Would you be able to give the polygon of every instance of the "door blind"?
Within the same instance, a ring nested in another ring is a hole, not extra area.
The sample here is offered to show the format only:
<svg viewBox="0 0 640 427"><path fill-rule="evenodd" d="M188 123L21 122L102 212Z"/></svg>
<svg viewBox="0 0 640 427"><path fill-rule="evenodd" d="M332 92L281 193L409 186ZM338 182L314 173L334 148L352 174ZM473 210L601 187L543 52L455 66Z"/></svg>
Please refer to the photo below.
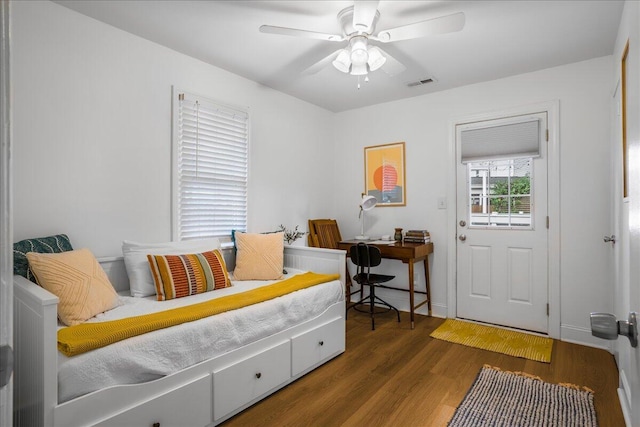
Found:
<svg viewBox="0 0 640 427"><path fill-rule="evenodd" d="M462 163L481 160L504 158L540 157L540 143L541 139L540 120L536 119L501 125L464 130L461 133L461 157Z"/></svg>
<svg viewBox="0 0 640 427"><path fill-rule="evenodd" d="M247 214L248 136L248 112L235 110L189 94L180 94L178 102L177 138L176 157L174 168L176 183L173 188L178 194L174 197L177 233L177 240L230 236L233 229L246 230Z"/></svg>

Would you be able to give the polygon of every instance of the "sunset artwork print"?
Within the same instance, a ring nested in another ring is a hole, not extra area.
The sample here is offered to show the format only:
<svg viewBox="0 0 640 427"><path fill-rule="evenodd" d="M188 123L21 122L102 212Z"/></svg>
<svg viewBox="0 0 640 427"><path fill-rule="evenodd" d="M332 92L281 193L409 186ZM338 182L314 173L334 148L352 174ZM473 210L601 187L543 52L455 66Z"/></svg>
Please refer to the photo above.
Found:
<svg viewBox="0 0 640 427"><path fill-rule="evenodd" d="M405 159L404 142L366 147L365 148L365 194L373 196L377 199L377 206L403 206L406 204L405 197Z"/></svg>

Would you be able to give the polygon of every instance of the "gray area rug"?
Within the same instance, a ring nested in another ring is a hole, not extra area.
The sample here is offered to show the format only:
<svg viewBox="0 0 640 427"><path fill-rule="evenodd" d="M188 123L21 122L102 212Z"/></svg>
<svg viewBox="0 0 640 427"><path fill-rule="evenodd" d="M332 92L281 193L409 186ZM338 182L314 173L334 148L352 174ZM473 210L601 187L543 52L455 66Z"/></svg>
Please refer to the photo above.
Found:
<svg viewBox="0 0 640 427"><path fill-rule="evenodd" d="M505 372L485 364L449 423L449 427L479 427L483 426L524 427L533 426L594 427L598 426L593 401L593 392L587 388L568 384L549 384L536 377L522 373Z"/></svg>

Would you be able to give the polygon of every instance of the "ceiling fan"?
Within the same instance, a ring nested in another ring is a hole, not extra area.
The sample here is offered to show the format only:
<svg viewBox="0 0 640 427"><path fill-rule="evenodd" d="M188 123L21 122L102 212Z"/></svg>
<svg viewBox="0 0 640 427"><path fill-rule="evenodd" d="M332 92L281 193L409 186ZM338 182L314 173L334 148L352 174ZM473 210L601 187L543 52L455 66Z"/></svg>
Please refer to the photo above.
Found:
<svg viewBox="0 0 640 427"><path fill-rule="evenodd" d="M310 75L318 72L330 63L341 72L359 76L366 75L371 71L381 69L389 75L394 76L404 71L406 67L378 46L372 46L370 42L388 43L434 35L460 31L465 25L465 15L461 12L380 31L376 34L376 27L380 14L377 9L379 1L354 1L354 5L341 10L337 16L342 29L342 35L337 35L284 27L265 25L260 26L260 32L316 39L334 42L348 41L348 45L344 48L339 49L305 70L303 74Z"/></svg>

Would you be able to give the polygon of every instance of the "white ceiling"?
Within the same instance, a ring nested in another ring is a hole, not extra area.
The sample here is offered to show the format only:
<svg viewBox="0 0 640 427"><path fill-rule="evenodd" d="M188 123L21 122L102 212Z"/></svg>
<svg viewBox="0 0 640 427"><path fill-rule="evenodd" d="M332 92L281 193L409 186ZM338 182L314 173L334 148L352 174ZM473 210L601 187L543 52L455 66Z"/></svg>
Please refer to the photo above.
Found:
<svg viewBox="0 0 640 427"><path fill-rule="evenodd" d="M370 81L357 90L357 77L341 73L330 65L312 76L301 76L300 72L346 44L263 33L258 30L262 24L303 29L332 34L342 34L336 16L343 8L353 5L353 1L261 1L117 0L58 0L57 3L124 30L334 112L342 111L561 65L612 54L624 2L608 0L528 1L380 1L378 8L380 15L376 32L457 12L465 12L466 26L459 32L385 44L382 48L408 67L406 71L391 78L380 70L369 73ZM409 88L407 83L432 77L436 82Z"/></svg>

